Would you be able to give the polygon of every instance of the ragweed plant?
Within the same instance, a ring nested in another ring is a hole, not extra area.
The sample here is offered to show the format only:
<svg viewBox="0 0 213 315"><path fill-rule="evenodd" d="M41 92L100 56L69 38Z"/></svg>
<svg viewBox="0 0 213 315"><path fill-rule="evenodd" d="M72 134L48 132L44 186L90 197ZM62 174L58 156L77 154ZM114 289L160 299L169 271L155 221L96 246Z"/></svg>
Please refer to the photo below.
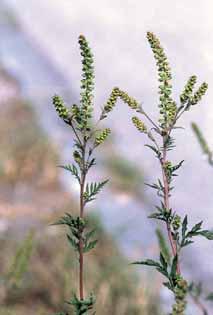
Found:
<svg viewBox="0 0 213 315"><path fill-rule="evenodd" d="M97 242L94 238L95 230L89 228L88 223L85 217L85 208L87 204L95 199L97 195L102 189L107 182L107 180L100 182L88 183L87 176L92 167L96 164L96 160L94 156L95 149L101 145L106 140L110 133L110 129L106 128L101 131L93 128L92 115L93 117L93 101L94 79L93 55L87 41L83 35L79 35L79 40L80 50L82 58L82 64L81 97L79 105L73 104L69 109L65 104L61 97L55 95L53 98L53 103L59 116L64 122L70 126L74 137L73 163L68 165L60 166L72 174L78 183L80 189L79 200L79 216L75 217L71 214L67 213L54 224L63 225L68 228L67 239L71 247L77 252L79 264L79 295L75 294L67 303L73 306L76 315L89 314L89 311L93 310L95 299L93 293L85 298L84 285L84 255L94 248Z"/></svg>
<svg viewBox="0 0 213 315"><path fill-rule="evenodd" d="M170 246L170 256L165 250L160 252L160 257L158 261L150 259L135 262L132 264L152 266L167 279L163 284L173 292L175 300L171 313L173 315L183 315L185 311L187 302L188 284L182 273L180 259L181 253L183 248L193 243L195 236L202 236L213 241L213 232L202 228L203 222L199 222L189 229L187 214L182 218L170 204L170 199L173 188L173 182L178 170L182 166L183 161L176 163L172 162L168 157L168 153L175 148L175 140L173 136L173 131L178 128L177 123L182 115L198 104L207 91L208 85L204 82L194 92L197 77L193 75L188 80L179 98L179 101L175 101L172 96L172 86L171 82L172 78L171 69L169 65L167 57L157 37L153 33L147 32L147 38L152 50L157 65L159 86L159 106L160 117L156 123L146 112L139 102L118 88L114 88L109 99L103 109L102 115L102 119L106 117L113 109L116 103L118 96L133 109L139 114L132 117L132 122L136 129L151 142L145 146L152 150L159 163L162 175L154 184L146 184L155 190L160 200L155 211L148 217L163 222L167 233ZM142 115L147 121L148 125L137 116ZM171 260L167 257L171 256ZM165 244L162 245L165 249Z"/></svg>

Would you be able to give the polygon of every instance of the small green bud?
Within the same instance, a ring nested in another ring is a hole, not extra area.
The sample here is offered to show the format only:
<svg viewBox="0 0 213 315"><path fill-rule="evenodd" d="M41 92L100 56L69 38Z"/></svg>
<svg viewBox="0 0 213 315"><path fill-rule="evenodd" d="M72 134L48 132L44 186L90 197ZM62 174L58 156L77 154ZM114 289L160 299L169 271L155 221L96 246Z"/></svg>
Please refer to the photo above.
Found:
<svg viewBox="0 0 213 315"><path fill-rule="evenodd" d="M112 131L108 128L105 129L96 137L95 142L95 146L97 146L103 143L109 135L111 132Z"/></svg>
<svg viewBox="0 0 213 315"><path fill-rule="evenodd" d="M172 163L170 161L166 161L164 165L164 168L168 170L172 169Z"/></svg>
<svg viewBox="0 0 213 315"><path fill-rule="evenodd" d="M132 121L134 125L139 131L143 133L147 133L147 127L145 125L138 117L134 116L133 118L132 116Z"/></svg>
<svg viewBox="0 0 213 315"><path fill-rule="evenodd" d="M181 225L181 219L179 215L175 215L175 216L172 222L172 226L175 231L179 229Z"/></svg>
<svg viewBox="0 0 213 315"><path fill-rule="evenodd" d="M76 163L80 164L78 163L81 163L81 156L78 151L74 151L73 153L74 161L75 159Z"/></svg>

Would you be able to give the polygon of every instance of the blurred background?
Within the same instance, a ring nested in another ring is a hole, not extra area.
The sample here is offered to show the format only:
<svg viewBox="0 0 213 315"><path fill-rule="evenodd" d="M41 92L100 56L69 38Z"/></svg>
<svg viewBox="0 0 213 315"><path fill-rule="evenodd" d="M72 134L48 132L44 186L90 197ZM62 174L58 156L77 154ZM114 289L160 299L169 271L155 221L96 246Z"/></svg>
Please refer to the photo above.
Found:
<svg viewBox="0 0 213 315"><path fill-rule="evenodd" d="M170 61L173 72L174 95L177 99L189 75L196 74L201 82L208 81L210 88L202 103L196 107L180 121L186 129L176 131L177 147L172 156L176 162L186 160L177 177L172 205L181 214L189 213L192 225L203 219L205 228L213 229L213 203L212 170L203 156L190 126L192 121L197 122L208 139L209 144L213 148L212 126L213 118L212 100L213 43L209 35L213 32L212 1L167 1L103 1L33 0L0 0L0 201L0 301L2 314L46 314L60 310L71 291L75 289L76 261L66 244L62 230L48 225L65 211L77 212L78 189L74 181L55 165L70 161L72 157L72 136L69 129L58 118L51 103L52 96L57 93L71 104L79 101L81 66L78 41L79 34L85 34L95 55L96 88L95 93L95 113L97 117L113 86L118 86L140 101L155 120L158 116L156 66L146 38L146 31L152 31L159 37ZM89 219L97 226L100 237L99 245L88 258L88 293L93 287L98 297L97 314L144 314L158 315L171 304L170 293L160 285L163 279L149 269L129 267L128 262L137 259L157 257L159 249L155 231L158 226L146 217L153 209L156 202L156 195L142 183L153 182L161 173L152 153L144 147L145 141L130 123L131 111L120 101L105 125L113 130L111 140L99 150L98 167L92 177L96 179L110 178L110 183L97 200L88 210ZM182 262L184 273L189 280L202 281L206 290L212 290L213 274L212 254L213 248L211 242L200 239L186 250Z"/></svg>

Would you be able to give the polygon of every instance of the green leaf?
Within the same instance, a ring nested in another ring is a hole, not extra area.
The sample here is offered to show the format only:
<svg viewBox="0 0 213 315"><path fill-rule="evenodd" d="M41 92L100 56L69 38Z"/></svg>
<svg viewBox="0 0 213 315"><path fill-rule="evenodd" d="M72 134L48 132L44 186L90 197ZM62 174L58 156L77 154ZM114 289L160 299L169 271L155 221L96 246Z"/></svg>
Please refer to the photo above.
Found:
<svg viewBox="0 0 213 315"><path fill-rule="evenodd" d="M188 219L187 214L184 218L182 225L182 237L186 237L185 236L187 229L188 223Z"/></svg>
<svg viewBox="0 0 213 315"><path fill-rule="evenodd" d="M67 165L63 165L65 166L61 165L57 166L61 168L62 168L70 172L78 181L80 184L80 178L79 176L77 167L73 164L69 165L71 164Z"/></svg>
<svg viewBox="0 0 213 315"><path fill-rule="evenodd" d="M108 181L109 180L105 180L105 181L97 183L96 182L94 183L87 184L86 187L84 194L84 201L85 203L89 202L93 200L95 200L95 196L98 194Z"/></svg>
<svg viewBox="0 0 213 315"><path fill-rule="evenodd" d="M89 170L92 166L96 165L96 160L94 157L92 160L88 162L87 167Z"/></svg>
<svg viewBox="0 0 213 315"><path fill-rule="evenodd" d="M203 221L198 222L200 223L195 224L191 230L186 234L186 238L191 238L191 237L199 235L200 233L201 228Z"/></svg>
<svg viewBox="0 0 213 315"><path fill-rule="evenodd" d="M200 223L195 224L190 232L196 232L200 230L202 225L203 221L198 222Z"/></svg>
<svg viewBox="0 0 213 315"><path fill-rule="evenodd" d="M173 287L171 286L170 282L163 282L163 285L169 289L169 290L173 291Z"/></svg>
<svg viewBox="0 0 213 315"><path fill-rule="evenodd" d="M170 262L171 257L167 242L161 230L160 229L156 229L156 233L158 240L160 251L163 255L167 263L169 264Z"/></svg>
<svg viewBox="0 0 213 315"><path fill-rule="evenodd" d="M144 183L145 185L149 187L154 189L159 190L159 186L157 184L153 183L154 184Z"/></svg>
<svg viewBox="0 0 213 315"><path fill-rule="evenodd" d="M177 271L178 256L176 254L175 257L174 256L171 268L170 276L173 278L175 278Z"/></svg>
<svg viewBox="0 0 213 315"><path fill-rule="evenodd" d="M163 267L157 267L156 270L162 274L167 278L168 278L168 274L167 270L162 268Z"/></svg>
<svg viewBox="0 0 213 315"><path fill-rule="evenodd" d="M95 240L88 243L89 244L85 243L84 246L83 252L85 253L88 252L94 248L95 248L96 244L97 244L98 240Z"/></svg>
<svg viewBox="0 0 213 315"><path fill-rule="evenodd" d="M79 250L79 241L76 240L68 234L67 233L67 238L72 247L76 250Z"/></svg>
<svg viewBox="0 0 213 315"><path fill-rule="evenodd" d="M195 243L191 240L183 240L181 244L181 246L182 248L187 246L193 243Z"/></svg>
<svg viewBox="0 0 213 315"><path fill-rule="evenodd" d="M145 144L145 146L151 149L157 156L158 157L160 157L161 154L159 150L155 147L151 145Z"/></svg>
<svg viewBox="0 0 213 315"><path fill-rule="evenodd" d="M165 259L163 254L161 252L160 255L160 261L163 268L163 269L167 270L168 265Z"/></svg>
<svg viewBox="0 0 213 315"><path fill-rule="evenodd" d="M93 237L96 232L96 229L94 229L89 232L85 234L85 239L88 240L92 237Z"/></svg>
<svg viewBox="0 0 213 315"><path fill-rule="evenodd" d="M130 264L144 265L157 267L161 267L159 263L160 262L153 261L155 260L148 259L143 261L137 261Z"/></svg>
<svg viewBox="0 0 213 315"><path fill-rule="evenodd" d="M213 240L213 231L207 230L203 230L199 233L199 235L203 236L209 240Z"/></svg>
<svg viewBox="0 0 213 315"><path fill-rule="evenodd" d="M182 161L181 161L176 165L172 166L172 172L173 172L179 169L182 165L184 161L183 159Z"/></svg>

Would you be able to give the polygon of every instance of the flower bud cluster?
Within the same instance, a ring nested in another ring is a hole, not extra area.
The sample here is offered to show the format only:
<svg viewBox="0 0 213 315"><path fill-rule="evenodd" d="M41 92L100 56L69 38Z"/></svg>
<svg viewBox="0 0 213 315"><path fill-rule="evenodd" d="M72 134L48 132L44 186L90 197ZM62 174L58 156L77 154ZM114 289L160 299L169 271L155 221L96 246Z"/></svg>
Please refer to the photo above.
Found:
<svg viewBox="0 0 213 315"><path fill-rule="evenodd" d="M193 97L192 97L190 101L191 105L196 105L202 98L205 94L208 88L208 84L204 82L204 83L201 84L201 85L195 93Z"/></svg>
<svg viewBox="0 0 213 315"><path fill-rule="evenodd" d="M161 116L159 120L162 128L165 128L173 123L177 110L176 103L172 100L171 96L172 92L172 86L170 82L172 78L171 71L166 55L157 37L153 33L149 32L147 34L147 38L154 54L154 58L156 59L156 63L158 68L158 73L160 85L159 86L160 102L159 106L160 110L160 114Z"/></svg>
<svg viewBox="0 0 213 315"><path fill-rule="evenodd" d="M95 142L95 146L97 146L103 143L109 135L111 132L112 131L108 128L105 129L96 137Z"/></svg>
<svg viewBox="0 0 213 315"><path fill-rule="evenodd" d="M147 127L145 125L138 117L134 116L132 119L132 121L135 127L142 133L147 133Z"/></svg>
<svg viewBox="0 0 213 315"><path fill-rule="evenodd" d="M172 221L172 226L175 231L176 231L180 228L181 224L181 217L179 215L175 215Z"/></svg>
<svg viewBox="0 0 213 315"><path fill-rule="evenodd" d="M101 115L101 119L104 119L106 116L106 114L112 111L116 104L117 99L120 97L123 101L125 103L131 108L135 110L139 109L140 107L138 102L133 98L129 96L126 92L122 91L117 87L113 88L113 89L107 102L103 109L103 111Z"/></svg>
<svg viewBox="0 0 213 315"><path fill-rule="evenodd" d="M54 96L53 97L53 104L60 118L65 119L69 118L69 111L65 106L63 101L61 97L57 95L56 95Z"/></svg>
<svg viewBox="0 0 213 315"><path fill-rule="evenodd" d="M192 76L191 76L187 82L181 95L180 96L180 100L181 104L185 104L189 99L190 101L190 99L192 95L193 89L197 81L197 77L194 75Z"/></svg>
<svg viewBox="0 0 213 315"><path fill-rule="evenodd" d="M131 108L135 110L139 109L139 105L137 101L133 98L129 96L126 92L122 91L121 90L119 95L120 97L123 101L125 103Z"/></svg>
<svg viewBox="0 0 213 315"><path fill-rule="evenodd" d="M103 110L104 114L108 113L112 111L116 104L116 102L120 94L120 91L118 87L114 87L112 91L108 100L107 101L106 105L105 105ZM104 118L107 116L102 117Z"/></svg>
<svg viewBox="0 0 213 315"><path fill-rule="evenodd" d="M80 154L76 149L73 153L73 157L76 163L79 164L80 164L82 159Z"/></svg>
<svg viewBox="0 0 213 315"><path fill-rule="evenodd" d="M91 114L93 109L92 106L93 96L92 92L94 88L94 78L93 55L86 39L83 35L79 35L79 42L82 59L82 66L83 76L82 74L83 79L81 81L81 104L82 106L81 111L82 117L84 121L84 124L87 124L88 119L91 118Z"/></svg>
<svg viewBox="0 0 213 315"><path fill-rule="evenodd" d="M179 277L177 280L177 282L174 291L175 295L175 299L176 303L173 306L172 315L184 315L184 313L186 306L186 297L188 289L188 285L186 280L179 276Z"/></svg>
<svg viewBox="0 0 213 315"><path fill-rule="evenodd" d="M172 173L172 163L170 161L166 161L164 164L164 168L166 176L167 177L169 182L170 182Z"/></svg>

